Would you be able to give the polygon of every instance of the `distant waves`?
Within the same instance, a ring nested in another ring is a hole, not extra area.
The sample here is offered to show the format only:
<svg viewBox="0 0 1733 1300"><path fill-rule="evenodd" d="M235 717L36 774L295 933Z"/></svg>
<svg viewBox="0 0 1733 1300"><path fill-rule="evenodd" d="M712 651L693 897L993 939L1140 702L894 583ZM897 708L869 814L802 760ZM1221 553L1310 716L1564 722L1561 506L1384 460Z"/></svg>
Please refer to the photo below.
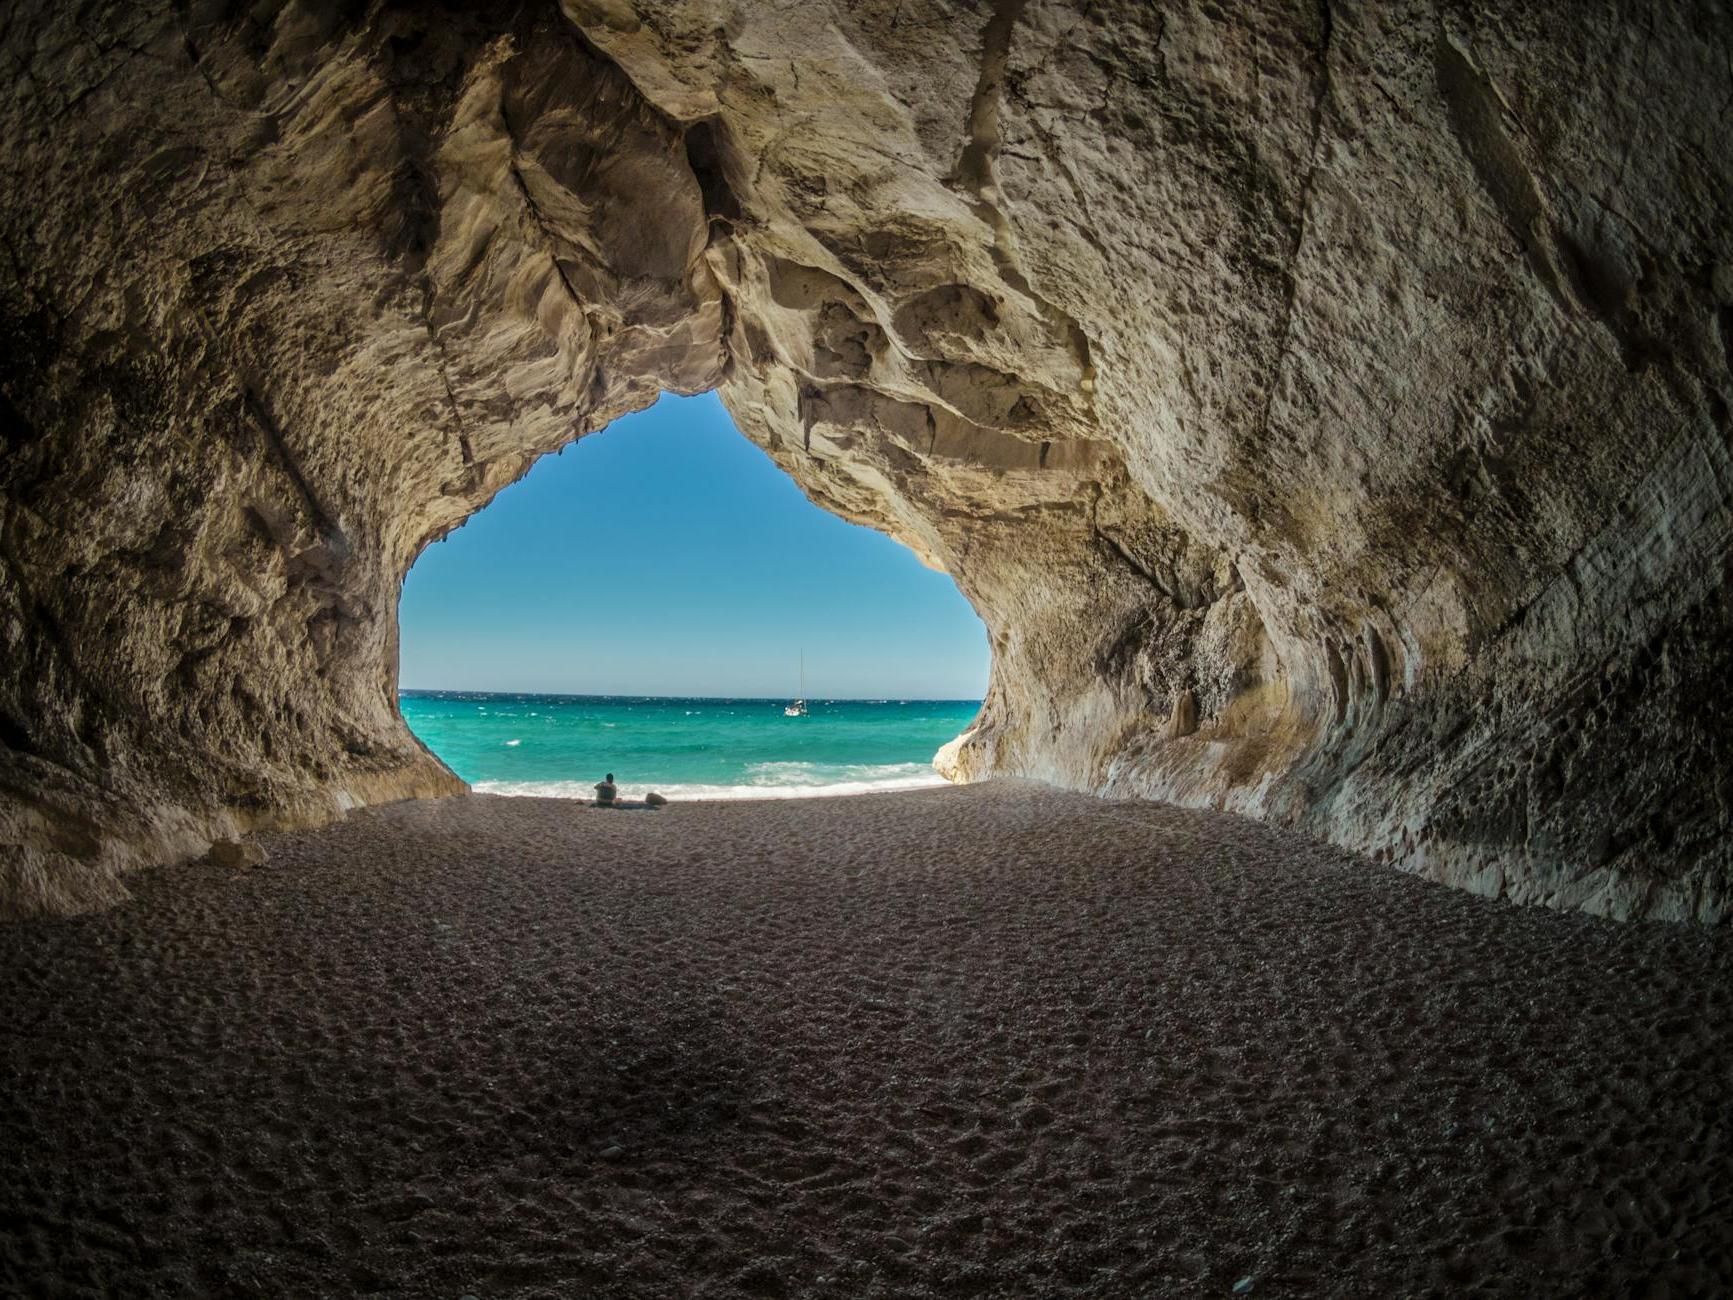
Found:
<svg viewBox="0 0 1733 1300"><path fill-rule="evenodd" d="M827 764L787 761L755 763L747 769L749 780L747 784L672 783L637 789L623 782L622 796L635 799L652 788L672 800L734 800L842 796L920 788L946 784L929 763L863 764ZM594 800L594 785L579 780L513 781L478 781L472 787L479 793L513 796Z"/></svg>

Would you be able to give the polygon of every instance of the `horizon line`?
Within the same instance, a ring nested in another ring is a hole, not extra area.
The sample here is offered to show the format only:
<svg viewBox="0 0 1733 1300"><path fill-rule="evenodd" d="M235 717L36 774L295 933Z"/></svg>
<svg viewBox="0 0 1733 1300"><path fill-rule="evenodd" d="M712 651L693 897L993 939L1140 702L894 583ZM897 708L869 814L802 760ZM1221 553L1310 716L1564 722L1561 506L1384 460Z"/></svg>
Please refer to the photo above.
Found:
<svg viewBox="0 0 1733 1300"><path fill-rule="evenodd" d="M579 699L617 699L776 702L797 697L788 695L698 695L682 694L664 695L636 692L617 693L526 690L494 690L398 686L397 694L437 694L498 696L503 697L533 695L554 698ZM969 697L879 694L862 696L831 695L798 697L826 702L876 702L943 703L984 703L984 697Z"/></svg>

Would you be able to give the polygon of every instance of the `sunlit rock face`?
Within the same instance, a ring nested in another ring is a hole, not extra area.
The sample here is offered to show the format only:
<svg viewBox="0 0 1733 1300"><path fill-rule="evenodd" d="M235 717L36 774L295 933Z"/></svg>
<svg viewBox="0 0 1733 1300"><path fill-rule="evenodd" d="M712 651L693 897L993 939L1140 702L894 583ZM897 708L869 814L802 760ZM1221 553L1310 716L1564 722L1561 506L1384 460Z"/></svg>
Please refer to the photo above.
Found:
<svg viewBox="0 0 1733 1300"><path fill-rule="evenodd" d="M1001 772L1266 816L1475 891L1608 912L1719 920L1733 896L1729 401L1733 401L1733 21L1715 5L1652 5L1639 21L1608 6L1187 4L573 0L520 6L196 5L159 14L23 0L0 32L13 72L2 125L0 414L0 898L11 913L77 909L121 896L118 873L257 826L320 821L355 803L462 788L403 728L394 701L396 587L416 554L546 453L655 395L717 387L739 422L822 505L891 533L955 577L991 629L994 677L980 720L943 762L964 778Z"/></svg>

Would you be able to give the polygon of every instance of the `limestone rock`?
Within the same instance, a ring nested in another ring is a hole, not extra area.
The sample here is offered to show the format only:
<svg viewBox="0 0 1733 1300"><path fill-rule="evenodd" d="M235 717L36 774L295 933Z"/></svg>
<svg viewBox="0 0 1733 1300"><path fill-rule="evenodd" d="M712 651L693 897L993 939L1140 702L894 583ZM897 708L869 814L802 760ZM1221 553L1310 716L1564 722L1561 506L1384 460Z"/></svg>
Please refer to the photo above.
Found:
<svg viewBox="0 0 1733 1300"><path fill-rule="evenodd" d="M402 726L393 690L397 585L415 557L543 455L670 390L718 389L740 424L821 505L892 534L954 577L990 627L995 667L981 717L941 763L959 778L1002 772L1267 816L1474 890L1625 915L1719 918L1733 893L1730 536L1733 532L1733 132L1728 13L1708 6L1448 3L961 3L957 0L568 0L459 12L411 1L355 8L308 0L164 8L17 0L0 35L11 71L0 133L0 909L62 912L113 901L126 868L188 856L213 837L331 818L358 804L464 788ZM1195 706L1195 734L1169 735L1182 698Z"/></svg>
<svg viewBox="0 0 1733 1300"><path fill-rule="evenodd" d="M1180 691L1174 700L1168 723L1167 733L1170 738L1178 738L1193 735L1198 730L1197 707L1195 697L1190 689Z"/></svg>
<svg viewBox="0 0 1733 1300"><path fill-rule="evenodd" d="M965 783L971 779L971 774L963 762L965 747L969 745L973 734L972 727L949 741L936 752L932 761L933 768L947 780L956 783Z"/></svg>

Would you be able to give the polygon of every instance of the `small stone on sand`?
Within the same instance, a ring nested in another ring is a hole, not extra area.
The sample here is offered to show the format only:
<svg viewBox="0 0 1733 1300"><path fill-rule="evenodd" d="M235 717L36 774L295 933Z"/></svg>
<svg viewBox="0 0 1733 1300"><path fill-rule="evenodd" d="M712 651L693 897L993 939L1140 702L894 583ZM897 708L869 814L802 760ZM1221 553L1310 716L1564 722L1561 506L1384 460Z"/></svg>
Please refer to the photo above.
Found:
<svg viewBox="0 0 1733 1300"><path fill-rule="evenodd" d="M248 841L224 840L213 843L206 856L208 861L217 866L232 869L240 869L262 865L267 857L258 844Z"/></svg>

